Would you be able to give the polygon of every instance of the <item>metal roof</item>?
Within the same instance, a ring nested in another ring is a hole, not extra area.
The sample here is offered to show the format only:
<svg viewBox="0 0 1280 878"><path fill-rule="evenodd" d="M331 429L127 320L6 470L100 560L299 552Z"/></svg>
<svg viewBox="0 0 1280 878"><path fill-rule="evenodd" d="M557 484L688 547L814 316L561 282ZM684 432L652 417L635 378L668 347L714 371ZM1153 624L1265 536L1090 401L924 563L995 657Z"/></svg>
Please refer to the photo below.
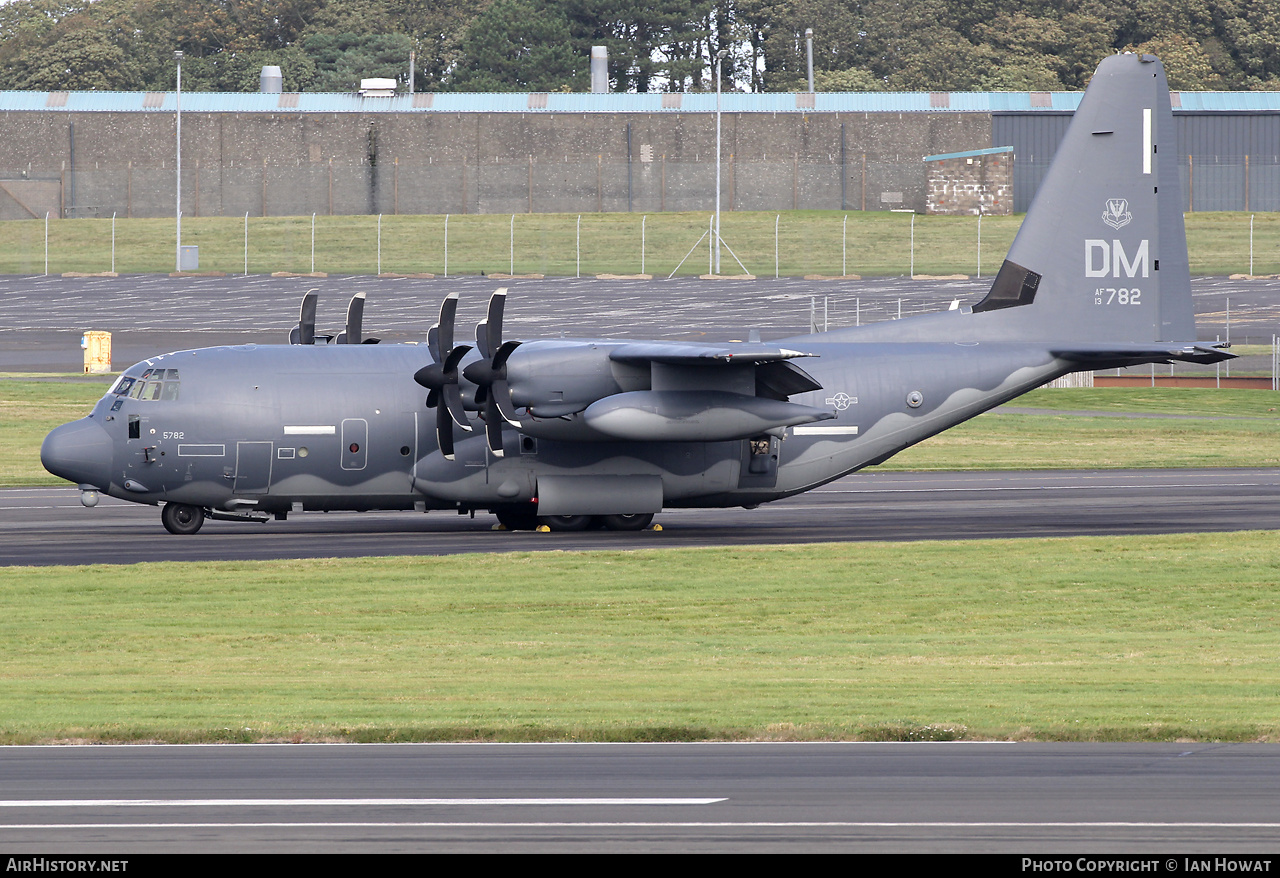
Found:
<svg viewBox="0 0 1280 878"><path fill-rule="evenodd" d="M715 93L430 93L402 94L392 97L366 97L352 93L250 93L182 92L182 110L197 113L710 113L716 110ZM870 92L866 93L722 93L721 110L726 113L943 112L1004 113L1072 113L1078 106L1082 92ZM174 92L0 91L0 111L111 112L175 112L176 96ZM1173 92L1175 112L1280 112L1280 92Z"/></svg>
<svg viewBox="0 0 1280 878"><path fill-rule="evenodd" d="M947 160L957 158L973 157L1010 152L1014 151L1014 146L1002 146L991 148L924 156L922 160L926 162Z"/></svg>

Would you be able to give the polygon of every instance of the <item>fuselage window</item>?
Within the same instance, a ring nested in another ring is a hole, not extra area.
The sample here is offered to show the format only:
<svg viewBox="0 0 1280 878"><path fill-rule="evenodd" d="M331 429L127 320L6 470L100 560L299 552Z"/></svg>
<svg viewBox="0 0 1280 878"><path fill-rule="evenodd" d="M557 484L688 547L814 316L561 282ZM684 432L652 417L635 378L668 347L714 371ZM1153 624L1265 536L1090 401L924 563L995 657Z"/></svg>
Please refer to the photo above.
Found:
<svg viewBox="0 0 1280 878"><path fill-rule="evenodd" d="M177 400L178 396L179 383L176 381L166 381L164 383L161 398L164 401L170 401ZM172 372L177 370L169 370Z"/></svg>
<svg viewBox="0 0 1280 878"><path fill-rule="evenodd" d="M145 385L144 389L140 398L144 400L157 400L160 398L162 383L155 381L147 381Z"/></svg>
<svg viewBox="0 0 1280 878"><path fill-rule="evenodd" d="M121 376L118 380L116 384L110 392L119 395L125 395L129 393L130 389L135 384L135 379L131 377Z"/></svg>
<svg viewBox="0 0 1280 878"><path fill-rule="evenodd" d="M139 380L134 382L129 391L128 394L129 398L137 399L141 397L145 382Z"/></svg>

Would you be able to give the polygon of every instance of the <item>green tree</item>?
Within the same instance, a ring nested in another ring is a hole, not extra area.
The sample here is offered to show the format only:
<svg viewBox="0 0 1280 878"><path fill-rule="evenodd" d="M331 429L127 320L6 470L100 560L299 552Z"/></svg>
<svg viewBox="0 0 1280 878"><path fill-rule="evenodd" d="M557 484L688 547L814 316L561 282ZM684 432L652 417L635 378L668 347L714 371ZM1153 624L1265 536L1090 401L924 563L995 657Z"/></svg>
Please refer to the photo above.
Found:
<svg viewBox="0 0 1280 878"><path fill-rule="evenodd" d="M309 87L312 91L349 92L356 90L362 78L389 78L403 82L407 80L408 58L412 45L411 38L402 34L375 34L359 35L349 33L340 35L314 34L305 39L302 48L315 65L315 76Z"/></svg>
<svg viewBox="0 0 1280 878"><path fill-rule="evenodd" d="M585 90L589 84L589 58L574 52L568 20L563 11L546 0L495 0L470 26L463 41L459 66L449 82L450 89L457 91L530 91Z"/></svg>

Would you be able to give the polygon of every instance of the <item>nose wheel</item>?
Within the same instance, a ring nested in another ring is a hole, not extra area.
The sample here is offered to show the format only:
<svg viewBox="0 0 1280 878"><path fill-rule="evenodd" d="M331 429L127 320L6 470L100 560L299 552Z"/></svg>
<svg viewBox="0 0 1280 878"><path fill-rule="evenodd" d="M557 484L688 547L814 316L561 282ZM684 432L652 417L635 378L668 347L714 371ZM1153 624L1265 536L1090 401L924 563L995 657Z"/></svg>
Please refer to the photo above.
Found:
<svg viewBox="0 0 1280 878"><path fill-rule="evenodd" d="M205 514L202 508L185 504L171 503L166 503L162 510L162 522L165 528L169 533L177 535L192 535L199 531L205 521Z"/></svg>

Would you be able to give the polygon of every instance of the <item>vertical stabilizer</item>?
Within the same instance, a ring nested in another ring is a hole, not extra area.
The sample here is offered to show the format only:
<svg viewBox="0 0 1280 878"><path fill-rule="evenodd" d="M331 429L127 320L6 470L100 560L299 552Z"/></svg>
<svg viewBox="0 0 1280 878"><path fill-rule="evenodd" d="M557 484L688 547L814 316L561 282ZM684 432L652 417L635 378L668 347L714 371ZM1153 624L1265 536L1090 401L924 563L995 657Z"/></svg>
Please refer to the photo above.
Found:
<svg viewBox="0 0 1280 878"><path fill-rule="evenodd" d="M1108 57L1098 67L990 292L973 310L1006 327L1014 337L1120 343L1195 340L1195 334L1174 127L1164 66L1152 55L1123 54Z"/></svg>

